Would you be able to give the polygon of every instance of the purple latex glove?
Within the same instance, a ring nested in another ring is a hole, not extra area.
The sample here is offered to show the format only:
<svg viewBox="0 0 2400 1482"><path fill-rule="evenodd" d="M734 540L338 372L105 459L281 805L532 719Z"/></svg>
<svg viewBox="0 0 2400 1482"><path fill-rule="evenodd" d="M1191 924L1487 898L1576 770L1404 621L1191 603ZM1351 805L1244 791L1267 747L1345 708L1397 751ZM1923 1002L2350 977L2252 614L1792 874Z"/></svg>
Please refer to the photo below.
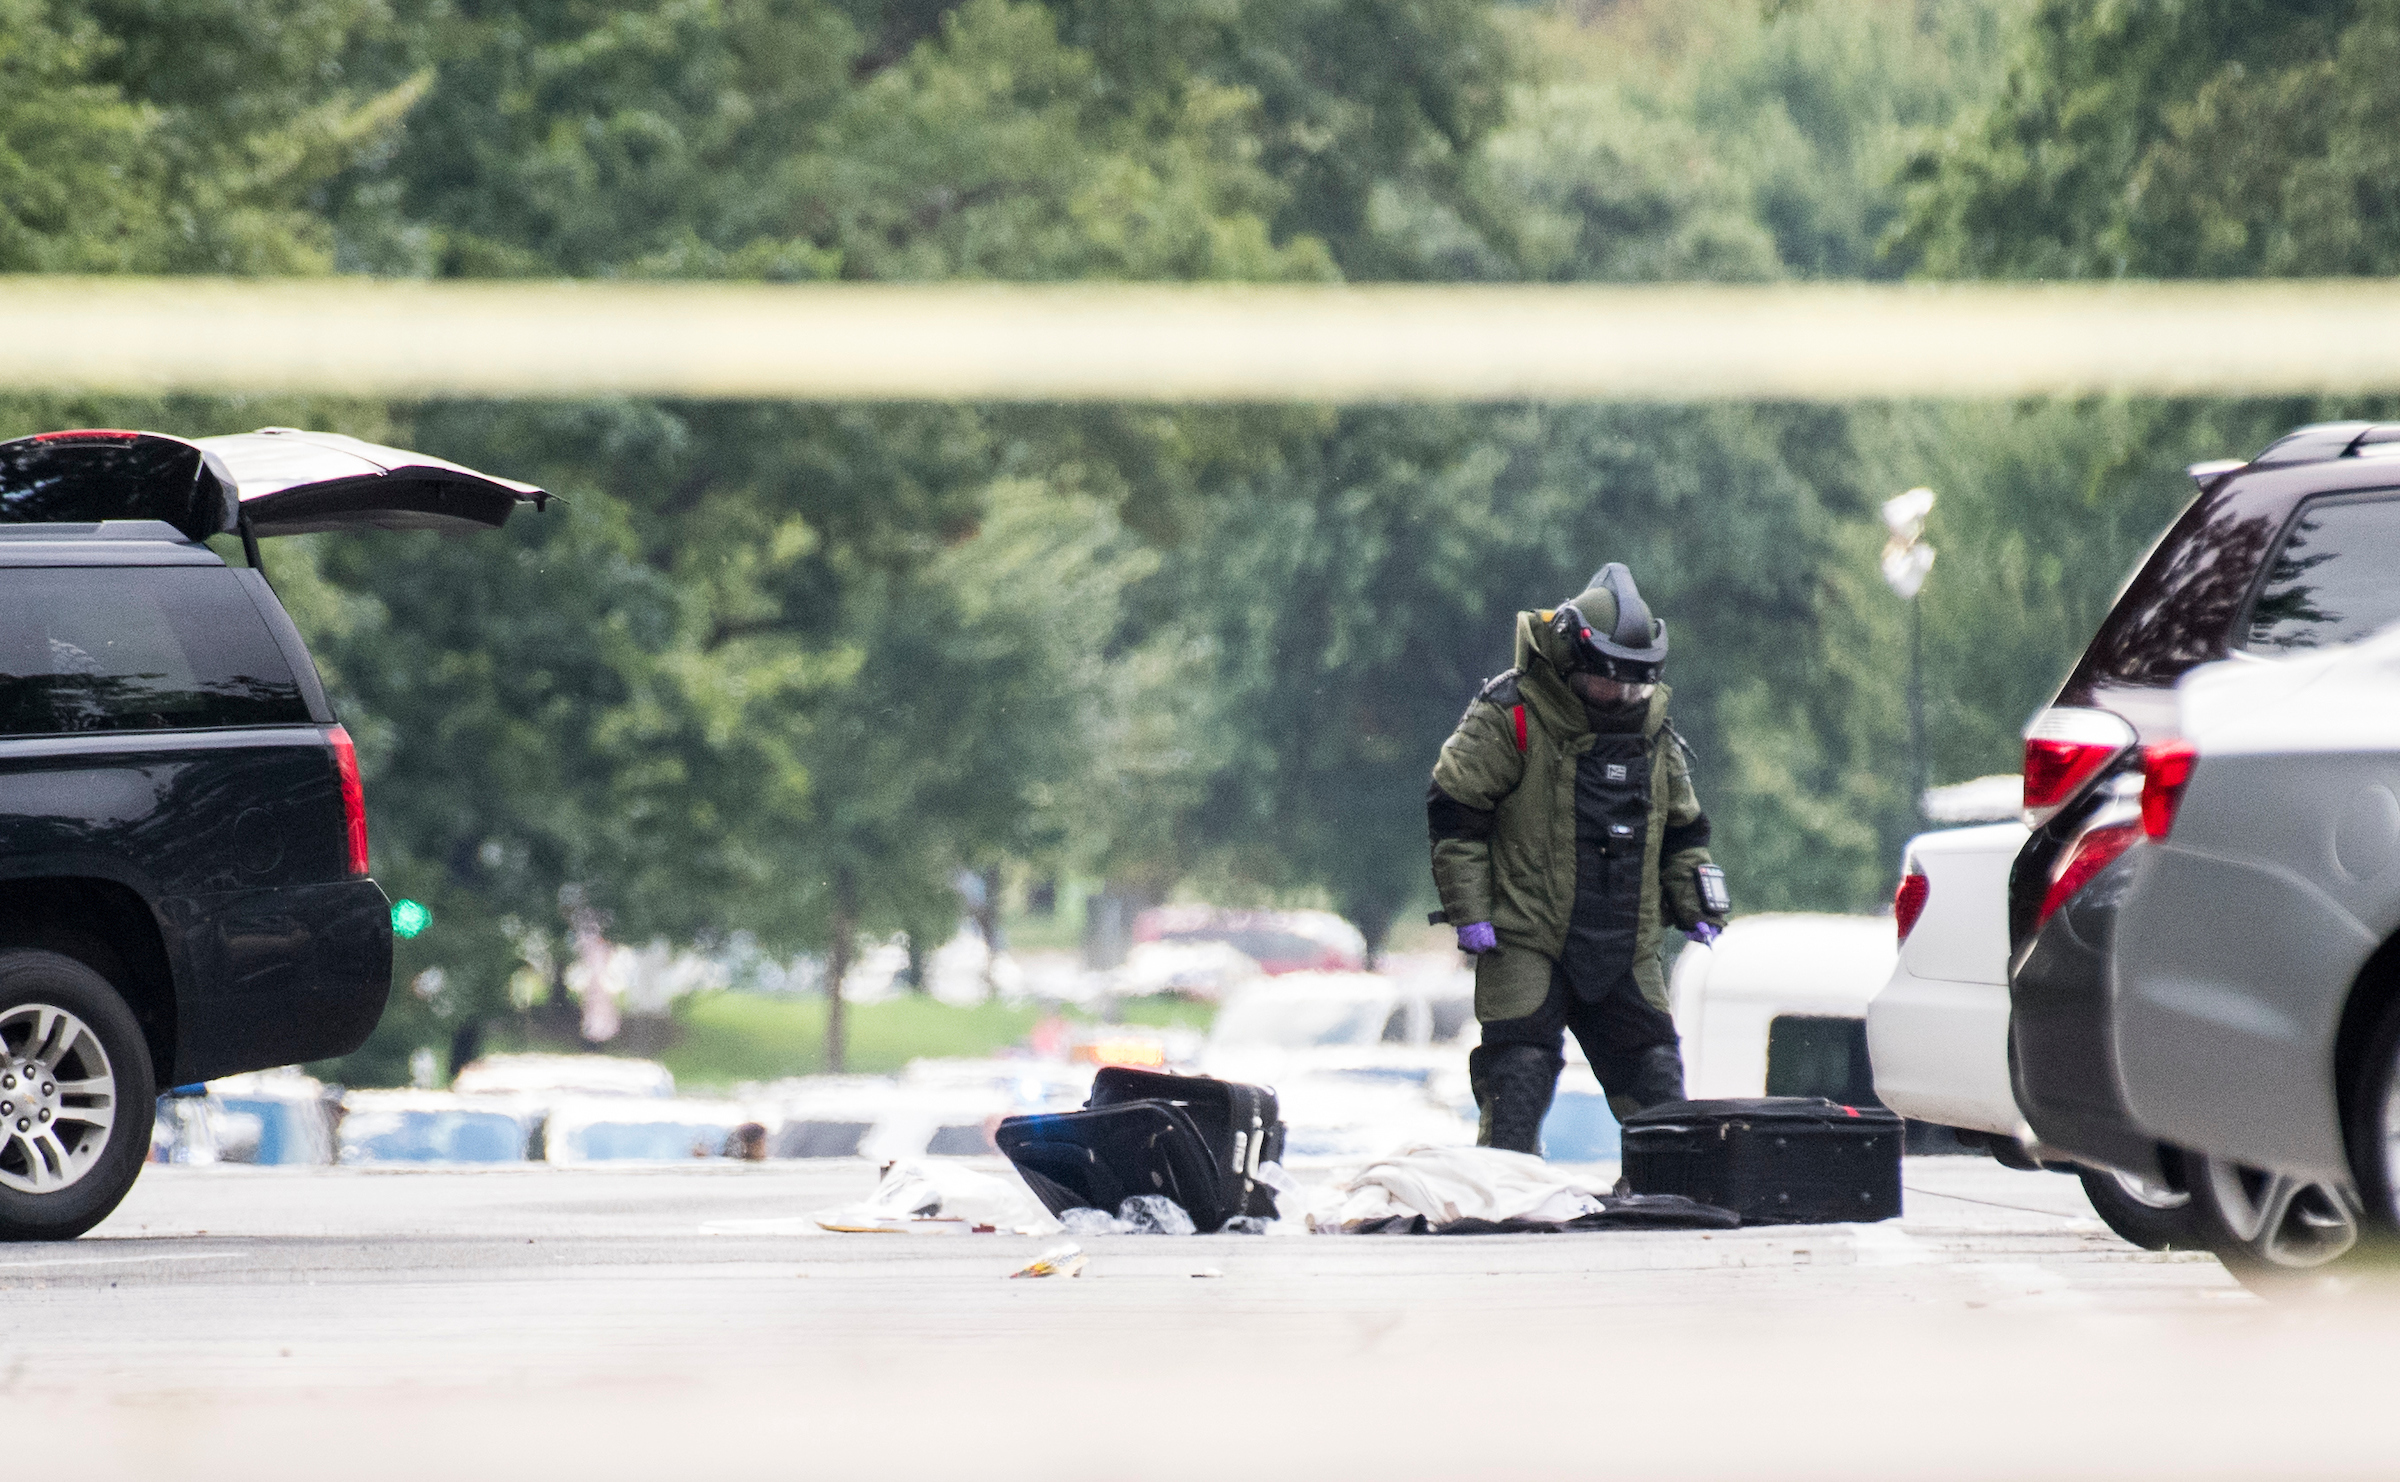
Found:
<svg viewBox="0 0 2400 1482"><path fill-rule="evenodd" d="M1473 955L1478 955L1496 950L1498 945L1494 927L1489 922L1478 922L1457 927L1457 939L1459 951Z"/></svg>
<svg viewBox="0 0 2400 1482"><path fill-rule="evenodd" d="M1711 945L1721 935L1723 928L1717 924L1702 920L1686 932L1687 938L1692 942L1699 945Z"/></svg>

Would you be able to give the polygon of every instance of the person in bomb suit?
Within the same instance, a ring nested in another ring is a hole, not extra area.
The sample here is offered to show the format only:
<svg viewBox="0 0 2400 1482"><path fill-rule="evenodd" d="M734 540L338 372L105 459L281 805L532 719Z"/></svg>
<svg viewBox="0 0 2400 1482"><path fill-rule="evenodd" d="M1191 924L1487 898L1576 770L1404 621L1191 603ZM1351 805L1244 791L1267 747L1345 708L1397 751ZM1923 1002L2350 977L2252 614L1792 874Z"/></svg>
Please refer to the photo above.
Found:
<svg viewBox="0 0 2400 1482"><path fill-rule="evenodd" d="M1563 1067L1563 1033L1574 1032L1618 1117L1684 1096L1680 1044L1668 1008L1662 945L1670 923L1700 943L1715 939L1730 910L1723 877L1708 853L1710 827L1692 784L1687 749L1668 720L1670 689L1659 681L1669 642L1624 564L1610 563L1595 574L1586 590L1559 608L1516 615L1515 666L1483 686L1443 745L1427 792L1432 865L1443 908L1433 919L1456 927L1460 949L1476 956L1475 1006L1482 1038L1468 1061L1483 1145L1539 1154L1539 1131Z"/></svg>

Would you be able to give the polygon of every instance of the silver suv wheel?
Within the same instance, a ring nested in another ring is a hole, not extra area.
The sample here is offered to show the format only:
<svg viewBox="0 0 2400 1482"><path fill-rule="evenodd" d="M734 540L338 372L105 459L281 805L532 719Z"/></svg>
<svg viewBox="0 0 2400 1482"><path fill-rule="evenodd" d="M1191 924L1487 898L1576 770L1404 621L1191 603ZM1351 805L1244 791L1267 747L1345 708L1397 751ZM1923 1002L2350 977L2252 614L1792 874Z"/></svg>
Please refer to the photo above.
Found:
<svg viewBox="0 0 2400 1482"><path fill-rule="evenodd" d="M0 1014L0 1187L36 1194L55 1193L79 1182L100 1160L119 1109L117 1078L98 1036L82 1018L53 1004L21 1003Z"/></svg>
<svg viewBox="0 0 2400 1482"><path fill-rule="evenodd" d="M2254 1169L2216 1158L2193 1158L2192 1179L2234 1249L2219 1249L2220 1256L2243 1258L2267 1270L2293 1272L2326 1266L2348 1254L2360 1242L2362 1205L2356 1195L2346 1187L2275 1172Z"/></svg>
<svg viewBox="0 0 2400 1482"><path fill-rule="evenodd" d="M2145 1208L2160 1211L2170 1211L2188 1208L2191 1195L2166 1185L2154 1183L2137 1175L2114 1170L2111 1175L2115 1183L2128 1199Z"/></svg>

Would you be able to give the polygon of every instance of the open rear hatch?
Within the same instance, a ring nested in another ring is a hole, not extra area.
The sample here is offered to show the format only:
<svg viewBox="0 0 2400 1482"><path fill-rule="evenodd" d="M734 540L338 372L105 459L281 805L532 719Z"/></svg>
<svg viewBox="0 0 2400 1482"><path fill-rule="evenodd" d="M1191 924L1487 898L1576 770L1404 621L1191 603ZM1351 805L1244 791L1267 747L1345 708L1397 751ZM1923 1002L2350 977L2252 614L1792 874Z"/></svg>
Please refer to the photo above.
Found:
<svg viewBox="0 0 2400 1482"><path fill-rule="evenodd" d="M96 429L49 433L0 443L0 523L82 523L126 519L162 519L197 541L221 532L265 536L365 528L458 531L501 527L521 502L543 508L550 495L536 486L486 475L440 459L328 433L269 427L256 432L190 440L152 433Z"/></svg>

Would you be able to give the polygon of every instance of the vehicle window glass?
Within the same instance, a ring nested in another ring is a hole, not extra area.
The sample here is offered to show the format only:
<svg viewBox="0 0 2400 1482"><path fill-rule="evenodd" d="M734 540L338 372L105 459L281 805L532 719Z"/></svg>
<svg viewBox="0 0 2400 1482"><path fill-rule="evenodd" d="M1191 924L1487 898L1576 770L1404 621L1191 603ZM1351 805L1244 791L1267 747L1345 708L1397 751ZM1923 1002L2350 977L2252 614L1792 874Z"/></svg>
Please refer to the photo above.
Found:
<svg viewBox="0 0 2400 1482"><path fill-rule="evenodd" d="M1437 1043L1447 1043L1457 1038L1472 1020L1472 1000L1464 998L1434 1000L1432 1007L1433 1021L1431 1039Z"/></svg>
<svg viewBox="0 0 2400 1482"><path fill-rule="evenodd" d="M602 1123L588 1125L571 1135L567 1142L588 1161L672 1161L723 1154L729 1128L711 1123L642 1122Z"/></svg>
<svg viewBox="0 0 2400 1482"><path fill-rule="evenodd" d="M2305 505L2270 565L2251 613L2247 644L2251 649L2281 651L2325 647L2360 639L2400 618L2400 499L2390 498L2322 500Z"/></svg>
<svg viewBox="0 0 2400 1482"><path fill-rule="evenodd" d="M212 531L221 518L219 489L213 478L203 480L200 450L188 444L159 437L59 442L21 439L0 446L0 523L93 522L118 519L161 519L195 535Z"/></svg>
<svg viewBox="0 0 2400 1482"><path fill-rule="evenodd" d="M982 1156L997 1152L982 1123L946 1125L938 1128L929 1140L926 1151L930 1156Z"/></svg>
<svg viewBox="0 0 2400 1482"><path fill-rule="evenodd" d="M0 735L309 723L310 716L282 652L233 571L215 567L11 569L0 582Z"/></svg>
<svg viewBox="0 0 2400 1482"><path fill-rule="evenodd" d="M1876 1097L1863 1019L1823 1016L1778 1016L1770 1022L1765 1091L1768 1096L1825 1097L1846 1105L1881 1105Z"/></svg>
<svg viewBox="0 0 2400 1482"><path fill-rule="evenodd" d="M515 1117L500 1113L441 1110L397 1109L353 1111L344 1121L340 1133L340 1160L345 1163L424 1162L513 1162L525 1159L525 1133Z"/></svg>
<svg viewBox="0 0 2400 1482"><path fill-rule="evenodd" d="M2196 523L2181 522L2145 563L2100 626L2077 671L2077 678L2145 686L2170 684L2194 666L2222 658L2235 636L2233 627L2243 601L2262 566L2276 531L2275 518L2238 505L2222 508Z"/></svg>
<svg viewBox="0 0 2400 1482"><path fill-rule="evenodd" d="M861 1143L874 1124L860 1121L804 1121L786 1124L774 1145L774 1156L781 1158L838 1158L858 1155Z"/></svg>

